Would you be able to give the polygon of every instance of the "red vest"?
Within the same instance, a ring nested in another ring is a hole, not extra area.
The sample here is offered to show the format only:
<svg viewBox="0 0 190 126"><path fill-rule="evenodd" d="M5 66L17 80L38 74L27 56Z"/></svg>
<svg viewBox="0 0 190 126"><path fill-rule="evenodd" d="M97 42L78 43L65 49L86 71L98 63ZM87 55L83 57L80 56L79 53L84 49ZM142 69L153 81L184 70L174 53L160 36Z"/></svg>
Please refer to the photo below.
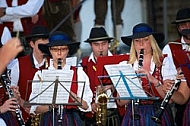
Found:
<svg viewBox="0 0 190 126"><path fill-rule="evenodd" d="M21 18L21 22L23 27L24 33L24 35L30 35L31 33L32 28L37 25L40 25L47 26L46 22L43 17L42 14L42 7L37 14L39 15L39 19L38 19L37 23L33 24L31 21L31 17ZM13 31L13 22L3 22L4 25L8 27L11 32ZM18 5L22 5L27 3L28 0L18 0ZM7 0L7 5L10 7L12 7L12 0Z"/></svg>
<svg viewBox="0 0 190 126"><path fill-rule="evenodd" d="M95 82L99 82L98 79L98 77L96 75L96 69L99 69L97 68L96 68L96 64L91 60L92 61L88 61L89 57L86 57L82 59L82 64L81 64L85 73L86 73L89 78L90 82L90 87L93 93L92 103L93 102L95 102L96 91L96 87L101 84L98 83L97 85ZM118 104L117 106L118 110L121 116L123 116L125 112L125 107L120 107Z"/></svg>
<svg viewBox="0 0 190 126"><path fill-rule="evenodd" d="M180 67L179 66L176 59L173 54L174 54L174 51L177 50L182 50L182 45L178 44L175 44L169 43L170 49L172 54L174 65L175 63L176 68ZM175 41L178 42L180 43L180 39L179 41Z"/></svg>
<svg viewBox="0 0 190 126"><path fill-rule="evenodd" d="M19 75L19 79L18 86L21 88L19 88L21 96L22 99L27 100L28 100L31 92L32 84L31 82L28 82L28 80L33 80L33 78L35 74L39 69L35 68L33 63L33 59L32 54L22 57L20 57L18 58L19 64L19 71L20 71ZM29 116L29 114L25 112L26 111L22 108L21 107L23 117L26 123L27 121L27 120ZM45 68L43 65L40 69L45 69Z"/></svg>
<svg viewBox="0 0 190 126"><path fill-rule="evenodd" d="M77 94L78 87L77 78L77 68L75 67L71 67L71 68L74 72L74 73L71 86L71 91L76 94ZM68 106L65 108L69 109L73 108L77 108L77 106ZM69 99L69 103L73 103L74 102L70 96Z"/></svg>

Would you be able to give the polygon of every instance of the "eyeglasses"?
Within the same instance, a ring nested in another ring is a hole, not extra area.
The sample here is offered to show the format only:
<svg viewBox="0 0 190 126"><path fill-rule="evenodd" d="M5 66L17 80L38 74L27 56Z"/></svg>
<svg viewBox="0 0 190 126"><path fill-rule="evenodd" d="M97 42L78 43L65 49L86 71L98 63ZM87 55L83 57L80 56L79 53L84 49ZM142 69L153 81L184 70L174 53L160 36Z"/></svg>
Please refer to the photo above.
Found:
<svg viewBox="0 0 190 126"><path fill-rule="evenodd" d="M49 48L53 51L56 52L60 51L63 52L69 49L67 48Z"/></svg>

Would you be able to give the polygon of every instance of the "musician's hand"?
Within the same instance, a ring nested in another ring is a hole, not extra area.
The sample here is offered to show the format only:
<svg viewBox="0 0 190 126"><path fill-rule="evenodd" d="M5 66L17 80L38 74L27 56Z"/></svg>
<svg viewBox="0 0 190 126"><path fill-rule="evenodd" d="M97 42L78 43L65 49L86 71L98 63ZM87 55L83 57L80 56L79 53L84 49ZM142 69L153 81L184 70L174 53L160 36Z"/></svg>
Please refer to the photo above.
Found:
<svg viewBox="0 0 190 126"><path fill-rule="evenodd" d="M1 47L0 54L1 57L0 60L2 63L8 63L17 56L17 54L23 50L23 46L21 44L20 40L17 38L13 38L9 40L2 46L4 47Z"/></svg>
<svg viewBox="0 0 190 126"><path fill-rule="evenodd" d="M4 103L0 108L1 113L6 113L4 112L10 111L15 112L18 107L17 103L16 98L11 98L7 100L4 102Z"/></svg>
<svg viewBox="0 0 190 126"><path fill-rule="evenodd" d="M106 91L110 89L112 91L116 90L115 89L113 85L107 85L103 87L104 91Z"/></svg>
<svg viewBox="0 0 190 126"><path fill-rule="evenodd" d="M175 82L174 80L167 79L163 81L163 92L166 93L171 90L172 87Z"/></svg>
<svg viewBox="0 0 190 126"><path fill-rule="evenodd" d="M14 94L14 96L17 100L19 103L21 96L19 91L19 87L17 86L13 86L9 87L11 88Z"/></svg>
<svg viewBox="0 0 190 126"><path fill-rule="evenodd" d="M98 104L94 102L94 103L91 104L92 112L93 114L97 112L97 108L100 106Z"/></svg>
<svg viewBox="0 0 190 126"><path fill-rule="evenodd" d="M181 69L182 68L178 68L177 71L178 75L177 73L176 79L181 79L181 81L186 81L184 74Z"/></svg>
<svg viewBox="0 0 190 126"><path fill-rule="evenodd" d="M20 101L19 105L29 114L30 114L30 110L31 106L23 104L25 103L25 99L24 101L21 97L20 99Z"/></svg>
<svg viewBox="0 0 190 126"><path fill-rule="evenodd" d="M142 76L140 77L142 78L146 78L146 77L147 75L148 79L151 83L157 83L158 80L150 74L150 72L142 68L141 68L137 70L136 73L141 74L145 74L146 76Z"/></svg>
<svg viewBox="0 0 190 126"><path fill-rule="evenodd" d="M30 114L30 110L31 106L28 106L24 105L24 107L23 107L26 113L27 112L29 114Z"/></svg>
<svg viewBox="0 0 190 126"><path fill-rule="evenodd" d="M39 19L39 15L37 14L35 15L32 17L31 16L32 20L31 22L34 24L37 23L38 19Z"/></svg>

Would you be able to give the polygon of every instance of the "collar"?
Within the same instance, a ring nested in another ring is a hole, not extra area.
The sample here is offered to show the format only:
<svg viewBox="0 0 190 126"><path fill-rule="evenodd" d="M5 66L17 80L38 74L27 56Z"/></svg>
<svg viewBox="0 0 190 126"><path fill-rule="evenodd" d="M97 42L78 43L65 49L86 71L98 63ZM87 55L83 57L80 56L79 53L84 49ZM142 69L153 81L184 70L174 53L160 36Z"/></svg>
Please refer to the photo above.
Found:
<svg viewBox="0 0 190 126"><path fill-rule="evenodd" d="M96 62L96 61L93 55L93 52L92 52L89 57L88 61L89 63L91 59L95 64ZM108 56L113 56L113 55L108 49Z"/></svg>
<svg viewBox="0 0 190 126"><path fill-rule="evenodd" d="M183 50L187 50L188 52L189 48L190 45L186 44L185 40L184 42L184 37L182 35L181 39L182 47Z"/></svg>
<svg viewBox="0 0 190 126"><path fill-rule="evenodd" d="M45 59L43 59L41 63L38 63L34 55L35 54L32 55L33 59L34 67L38 69L42 66L44 65L45 61Z"/></svg>

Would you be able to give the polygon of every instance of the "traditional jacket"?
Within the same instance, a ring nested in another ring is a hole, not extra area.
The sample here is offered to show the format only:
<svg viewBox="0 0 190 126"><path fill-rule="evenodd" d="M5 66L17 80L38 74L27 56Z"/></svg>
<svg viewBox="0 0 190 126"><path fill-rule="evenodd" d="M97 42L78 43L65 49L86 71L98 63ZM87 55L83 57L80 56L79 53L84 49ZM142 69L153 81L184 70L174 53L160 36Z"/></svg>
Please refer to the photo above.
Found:
<svg viewBox="0 0 190 126"><path fill-rule="evenodd" d="M35 67L33 62L34 60L32 54L31 52L31 54L23 57L19 57L18 59L19 63L19 69L20 71L19 76L19 80L18 84L21 96L22 99L27 100L29 99L29 96L31 92L31 80L33 80L34 74L40 69L45 69L44 65L38 69L36 68ZM29 114L25 112L26 111L22 108L21 107L23 117L26 123L28 119L29 118Z"/></svg>
<svg viewBox="0 0 190 126"><path fill-rule="evenodd" d="M96 63L93 62L92 59L89 61L89 57L86 57L82 59L82 61L81 66L82 64L83 69L88 76L90 81L90 87L93 93L93 98L92 102L95 102L96 90L96 88L99 84L100 86L100 83L96 83L94 82L99 82L98 79L98 77L96 75L96 69L98 69ZM125 111L125 107L120 107L118 104L117 107L120 114L120 116L123 116ZM91 116L93 115L89 115L87 116Z"/></svg>

